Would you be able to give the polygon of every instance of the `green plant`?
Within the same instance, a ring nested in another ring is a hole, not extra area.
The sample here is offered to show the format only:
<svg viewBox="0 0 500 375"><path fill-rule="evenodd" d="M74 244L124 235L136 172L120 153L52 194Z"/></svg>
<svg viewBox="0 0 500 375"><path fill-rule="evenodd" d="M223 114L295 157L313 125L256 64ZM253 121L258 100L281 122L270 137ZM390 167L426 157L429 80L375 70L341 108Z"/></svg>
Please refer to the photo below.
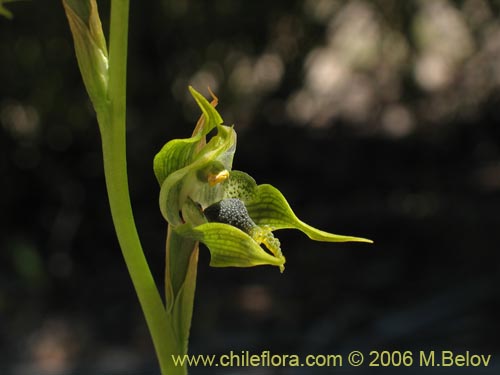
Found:
<svg viewBox="0 0 500 375"><path fill-rule="evenodd" d="M236 146L236 133L233 127L225 126L215 107L217 100L214 94L212 104L191 87L191 93L201 109L202 115L190 138L172 140L163 147L154 159L154 171L160 185L160 209L168 224L166 247L165 304L156 287L141 246L132 213L127 180L125 136L126 92L126 67L129 0L112 0L109 45L108 51L95 0L62 0L72 33L78 62L84 83L97 115L102 142L105 178L113 221L122 252L150 331L162 374L186 374L187 368L174 366L172 355L187 353L195 287L199 242L205 243L211 253L211 265L218 267L232 266L245 267L267 264L278 266L283 273L285 261L279 242L271 232L278 229L292 228L301 230L313 240L336 242L341 241L372 242L362 238L335 235L315 229L298 219L279 190L269 185L259 185L246 173L232 170L232 161ZM216 133L207 141L206 137L213 129Z"/></svg>

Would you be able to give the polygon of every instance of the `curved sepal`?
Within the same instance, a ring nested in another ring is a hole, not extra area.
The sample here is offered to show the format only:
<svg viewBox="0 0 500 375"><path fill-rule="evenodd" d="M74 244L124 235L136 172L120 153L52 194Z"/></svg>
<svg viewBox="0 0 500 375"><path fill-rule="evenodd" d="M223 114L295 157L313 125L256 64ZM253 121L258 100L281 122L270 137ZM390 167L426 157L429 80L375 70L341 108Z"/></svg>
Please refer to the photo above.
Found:
<svg viewBox="0 0 500 375"><path fill-rule="evenodd" d="M207 134L214 128L219 125L223 124L223 119L215 108L207 101L205 97L198 92L191 86L189 86L189 90L191 94L195 100L202 111L205 119L202 132L201 133L203 136Z"/></svg>
<svg viewBox="0 0 500 375"><path fill-rule="evenodd" d="M253 240L250 236L239 229L230 225L221 223L207 223L194 227L187 225L180 226L176 231L181 235L200 241L208 247L211 254L211 260L210 265L214 267L249 267L261 265L273 265L282 268L285 263L285 256L276 257L268 253Z"/></svg>
<svg viewBox="0 0 500 375"><path fill-rule="evenodd" d="M338 235L323 231L315 228L303 222L296 216L283 195L279 190L268 184L258 186L253 200L245 204L250 216L257 225L267 225L273 228L273 230L282 229L297 229L303 232L312 240L330 242L364 242L373 243L368 239L358 237Z"/></svg>

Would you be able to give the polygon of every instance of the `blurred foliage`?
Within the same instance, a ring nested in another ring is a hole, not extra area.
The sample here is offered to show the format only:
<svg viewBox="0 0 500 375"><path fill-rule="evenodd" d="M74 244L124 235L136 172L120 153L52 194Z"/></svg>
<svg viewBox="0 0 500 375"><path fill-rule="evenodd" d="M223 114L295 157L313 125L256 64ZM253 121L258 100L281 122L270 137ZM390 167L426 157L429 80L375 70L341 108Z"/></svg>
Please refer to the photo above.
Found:
<svg viewBox="0 0 500 375"><path fill-rule="evenodd" d="M0 0L0 16L2 16L9 19L12 19L13 16L11 11L8 10L4 5L4 4L12 1L7 0Z"/></svg>
<svg viewBox="0 0 500 375"><path fill-rule="evenodd" d="M189 98L188 83L203 92L209 85L220 98L219 110L228 124L234 122L239 132L239 151L234 166L280 188L303 219L324 230L364 235L377 241L369 250L348 244L333 248L308 242L298 234L279 233L290 265L283 277L273 269L223 270L208 268L208 251L202 251L192 339L192 352L269 349L278 352L333 352L362 348L395 348L481 350L498 356L499 273L500 139L499 97L500 74L500 2L483 0L339 1L332 0L218 1L166 0L132 3L129 50L129 165L133 205L147 255L159 283L163 270L164 225L157 207L158 189L152 171L152 157L169 138L187 137L199 113ZM93 373L155 370L149 339L114 236L104 189L97 125L78 72L69 31L59 2L16 2L14 20L0 19L0 169L2 173L0 256L0 373L44 374L54 370ZM99 4L104 22L109 1Z"/></svg>

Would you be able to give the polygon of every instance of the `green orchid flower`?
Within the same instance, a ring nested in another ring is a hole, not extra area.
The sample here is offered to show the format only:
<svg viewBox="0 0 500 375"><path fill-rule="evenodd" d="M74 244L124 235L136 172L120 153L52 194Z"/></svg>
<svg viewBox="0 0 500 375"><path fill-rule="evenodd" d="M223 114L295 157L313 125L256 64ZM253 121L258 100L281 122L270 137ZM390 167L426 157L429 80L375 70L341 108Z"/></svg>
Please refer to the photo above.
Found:
<svg viewBox="0 0 500 375"><path fill-rule="evenodd" d="M236 133L233 127L223 125L223 120L215 108L216 98L212 104L190 86L190 91L201 110L203 115L192 137L169 141L154 158L154 171L161 186L160 197L160 207L162 214L174 231L181 237L204 243L211 253L211 267L248 267L260 265L275 265L283 272L285 260L279 241L272 232L281 229L297 229L303 232L312 240L334 242L354 241L371 243L371 240L357 237L338 235L319 230L301 221L295 214L281 192L270 184L258 185L252 177L243 172L231 169L236 146ZM216 132L207 143L204 139L211 131Z"/></svg>

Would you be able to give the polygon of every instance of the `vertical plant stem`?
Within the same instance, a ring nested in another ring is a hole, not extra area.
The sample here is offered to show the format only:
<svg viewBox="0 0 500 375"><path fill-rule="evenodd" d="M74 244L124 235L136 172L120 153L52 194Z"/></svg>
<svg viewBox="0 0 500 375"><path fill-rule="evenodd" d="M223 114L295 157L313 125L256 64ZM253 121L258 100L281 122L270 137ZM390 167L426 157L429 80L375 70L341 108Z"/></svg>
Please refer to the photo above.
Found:
<svg viewBox="0 0 500 375"><path fill-rule="evenodd" d="M100 124L103 146L104 169L113 222L126 264L142 308L153 342L159 362L162 375L168 373L171 361L172 346L174 342L167 318L166 311L146 260L138 235L133 216L129 194L127 173L126 154L126 131L125 127L126 111L126 68L129 0L112 0L111 7L109 69L109 101L107 110L98 111L98 119Z"/></svg>
<svg viewBox="0 0 500 375"><path fill-rule="evenodd" d="M172 351L171 345L174 340L169 340L170 331L164 306L143 252L137 232L132 213L127 182L127 176L125 160L125 137L117 138L116 133L112 139L103 142L104 169L106 178L106 182L113 221L124 259L126 264L141 306L151 335L162 373L167 374L167 362L170 361L169 355Z"/></svg>

